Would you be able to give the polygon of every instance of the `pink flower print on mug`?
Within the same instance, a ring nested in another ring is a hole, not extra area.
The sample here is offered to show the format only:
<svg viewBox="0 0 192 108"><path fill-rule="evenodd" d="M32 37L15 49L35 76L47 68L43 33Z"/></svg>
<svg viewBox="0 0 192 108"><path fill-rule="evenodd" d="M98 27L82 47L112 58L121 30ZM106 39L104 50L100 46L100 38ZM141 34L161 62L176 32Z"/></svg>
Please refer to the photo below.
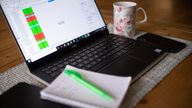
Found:
<svg viewBox="0 0 192 108"><path fill-rule="evenodd" d="M122 10L122 8L120 6L117 11L120 13Z"/></svg>
<svg viewBox="0 0 192 108"><path fill-rule="evenodd" d="M123 30L121 25L122 21L118 21L120 22L115 22L117 23L115 27L116 31L119 33L123 32L121 31Z"/></svg>

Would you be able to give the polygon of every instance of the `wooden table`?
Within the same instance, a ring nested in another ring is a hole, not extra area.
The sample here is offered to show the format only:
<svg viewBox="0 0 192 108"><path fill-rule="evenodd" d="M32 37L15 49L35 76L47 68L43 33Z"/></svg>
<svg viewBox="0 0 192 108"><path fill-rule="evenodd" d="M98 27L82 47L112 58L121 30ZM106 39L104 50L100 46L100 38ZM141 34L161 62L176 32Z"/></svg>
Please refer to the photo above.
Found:
<svg viewBox="0 0 192 108"><path fill-rule="evenodd" d="M192 41L192 5L191 7L192 1L190 0L131 0L137 2L139 6L143 7L146 11L148 16L148 21L143 24L137 25L137 29L157 34L177 37L185 39ZM192 108L192 68L192 54L187 58L175 68L172 71L167 77L150 92L137 104L136 108ZM13 39L6 23L1 14L0 15L0 73L10 68L23 62L22 56L19 52ZM113 10L112 3L118 0L97 0L98 5L104 18L107 23L113 23ZM137 18L140 19L144 16L139 13Z"/></svg>

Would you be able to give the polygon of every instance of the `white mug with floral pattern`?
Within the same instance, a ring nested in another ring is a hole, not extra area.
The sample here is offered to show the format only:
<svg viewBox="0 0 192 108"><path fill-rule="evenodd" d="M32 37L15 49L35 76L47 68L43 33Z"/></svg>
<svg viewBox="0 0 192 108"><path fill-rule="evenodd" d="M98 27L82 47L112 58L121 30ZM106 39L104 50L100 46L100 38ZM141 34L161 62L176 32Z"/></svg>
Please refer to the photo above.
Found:
<svg viewBox="0 0 192 108"><path fill-rule="evenodd" d="M132 2L120 1L122 2L116 2L113 4L114 10L114 34L116 34L124 36L131 38L133 38L135 35L135 28L136 30L135 24L138 23L143 23L147 21L147 17L146 13L144 9L140 7L136 8L137 4L138 3ZM135 20L136 16L136 12L139 12L137 11L142 11L144 14L144 19L140 21L136 22Z"/></svg>

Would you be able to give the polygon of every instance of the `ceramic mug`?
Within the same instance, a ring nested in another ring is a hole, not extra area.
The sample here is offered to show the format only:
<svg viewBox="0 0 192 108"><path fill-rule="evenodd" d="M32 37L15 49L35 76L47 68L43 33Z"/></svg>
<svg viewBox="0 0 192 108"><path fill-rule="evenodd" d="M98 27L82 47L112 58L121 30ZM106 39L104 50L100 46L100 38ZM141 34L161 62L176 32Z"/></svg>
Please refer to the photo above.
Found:
<svg viewBox="0 0 192 108"><path fill-rule="evenodd" d="M125 2L121 1L123 2L117 2L113 3L114 11L114 34L116 34L124 36L131 38L133 38L135 35L135 31L136 27L135 27L136 25L134 24L139 23L143 23L147 21L147 17L146 13L144 9L140 7L137 8L137 3L133 2L129 2L123 1ZM136 17L136 12L139 12L137 11L142 11L144 15L144 19L140 21L137 22L135 21Z"/></svg>

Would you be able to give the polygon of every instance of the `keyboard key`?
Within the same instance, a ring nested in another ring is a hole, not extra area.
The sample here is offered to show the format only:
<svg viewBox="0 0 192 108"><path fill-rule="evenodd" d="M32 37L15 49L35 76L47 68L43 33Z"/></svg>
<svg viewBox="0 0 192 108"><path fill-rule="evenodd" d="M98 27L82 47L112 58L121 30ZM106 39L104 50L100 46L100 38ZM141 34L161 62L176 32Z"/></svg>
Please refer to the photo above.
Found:
<svg viewBox="0 0 192 108"><path fill-rule="evenodd" d="M90 53L86 56L92 57L93 55L94 54Z"/></svg>
<svg viewBox="0 0 192 108"><path fill-rule="evenodd" d="M83 61L82 59L78 59L77 62L79 63Z"/></svg>
<svg viewBox="0 0 192 108"><path fill-rule="evenodd" d="M98 58L99 56L98 55L94 55L94 58Z"/></svg>
<svg viewBox="0 0 192 108"><path fill-rule="evenodd" d="M88 50L84 52L87 54L91 52L91 51Z"/></svg>
<svg viewBox="0 0 192 108"><path fill-rule="evenodd" d="M45 71L46 74L50 74L53 73L49 70Z"/></svg>
<svg viewBox="0 0 192 108"><path fill-rule="evenodd" d="M89 50L93 51L96 49L92 48Z"/></svg>
<svg viewBox="0 0 192 108"><path fill-rule="evenodd" d="M62 71L56 71L51 74L50 75L51 77L55 77L59 75L61 72Z"/></svg>
<svg viewBox="0 0 192 108"><path fill-rule="evenodd" d="M81 57L86 55L84 54L86 53L81 53L80 55Z"/></svg>
<svg viewBox="0 0 192 108"><path fill-rule="evenodd" d="M80 58L80 56L76 56L73 58L78 59Z"/></svg>
<svg viewBox="0 0 192 108"><path fill-rule="evenodd" d="M71 65L75 66L75 65L79 64L76 62L72 62Z"/></svg>
<svg viewBox="0 0 192 108"><path fill-rule="evenodd" d="M98 62L94 61L90 63L92 64L90 65L94 65Z"/></svg>
<svg viewBox="0 0 192 108"><path fill-rule="evenodd" d="M64 61L62 60L58 61L58 63L60 64Z"/></svg>
<svg viewBox="0 0 192 108"><path fill-rule="evenodd" d="M93 65L87 64L85 67L88 69L90 69L92 66Z"/></svg>
<svg viewBox="0 0 192 108"><path fill-rule="evenodd" d="M63 61L68 61L68 58L63 58Z"/></svg>
<svg viewBox="0 0 192 108"><path fill-rule="evenodd" d="M84 60L83 63L84 64L86 64L90 62L88 60Z"/></svg>
<svg viewBox="0 0 192 108"><path fill-rule="evenodd" d="M109 52L107 55L107 56L111 56L113 54Z"/></svg>
<svg viewBox="0 0 192 108"><path fill-rule="evenodd" d="M90 58L88 59L90 62L94 60L93 58Z"/></svg>
<svg viewBox="0 0 192 108"><path fill-rule="evenodd" d="M50 71L55 71L59 68L56 67L54 67L50 69L52 70Z"/></svg>
<svg viewBox="0 0 192 108"><path fill-rule="evenodd" d="M76 66L79 68L82 68L84 65L80 63Z"/></svg>
<svg viewBox="0 0 192 108"><path fill-rule="evenodd" d="M45 68L40 71L44 72L48 70L48 69L49 68Z"/></svg>
<svg viewBox="0 0 192 108"><path fill-rule="evenodd" d="M94 48L99 48L99 46L97 46Z"/></svg>
<svg viewBox="0 0 192 108"><path fill-rule="evenodd" d="M57 65L58 68L61 68L65 66L62 64Z"/></svg>
<svg viewBox="0 0 192 108"><path fill-rule="evenodd" d="M101 58L96 59L97 62L101 62L102 61Z"/></svg>
<svg viewBox="0 0 192 108"><path fill-rule="evenodd" d="M52 65L55 66L56 66L60 63L57 62Z"/></svg>
<svg viewBox="0 0 192 108"><path fill-rule="evenodd" d="M72 62L76 60L72 58L71 58L67 61Z"/></svg>
<svg viewBox="0 0 192 108"><path fill-rule="evenodd" d="M89 57L85 56L81 58L85 59L84 60L88 58Z"/></svg>
<svg viewBox="0 0 192 108"><path fill-rule="evenodd" d="M52 65L47 66L48 69L50 69L54 66Z"/></svg>

